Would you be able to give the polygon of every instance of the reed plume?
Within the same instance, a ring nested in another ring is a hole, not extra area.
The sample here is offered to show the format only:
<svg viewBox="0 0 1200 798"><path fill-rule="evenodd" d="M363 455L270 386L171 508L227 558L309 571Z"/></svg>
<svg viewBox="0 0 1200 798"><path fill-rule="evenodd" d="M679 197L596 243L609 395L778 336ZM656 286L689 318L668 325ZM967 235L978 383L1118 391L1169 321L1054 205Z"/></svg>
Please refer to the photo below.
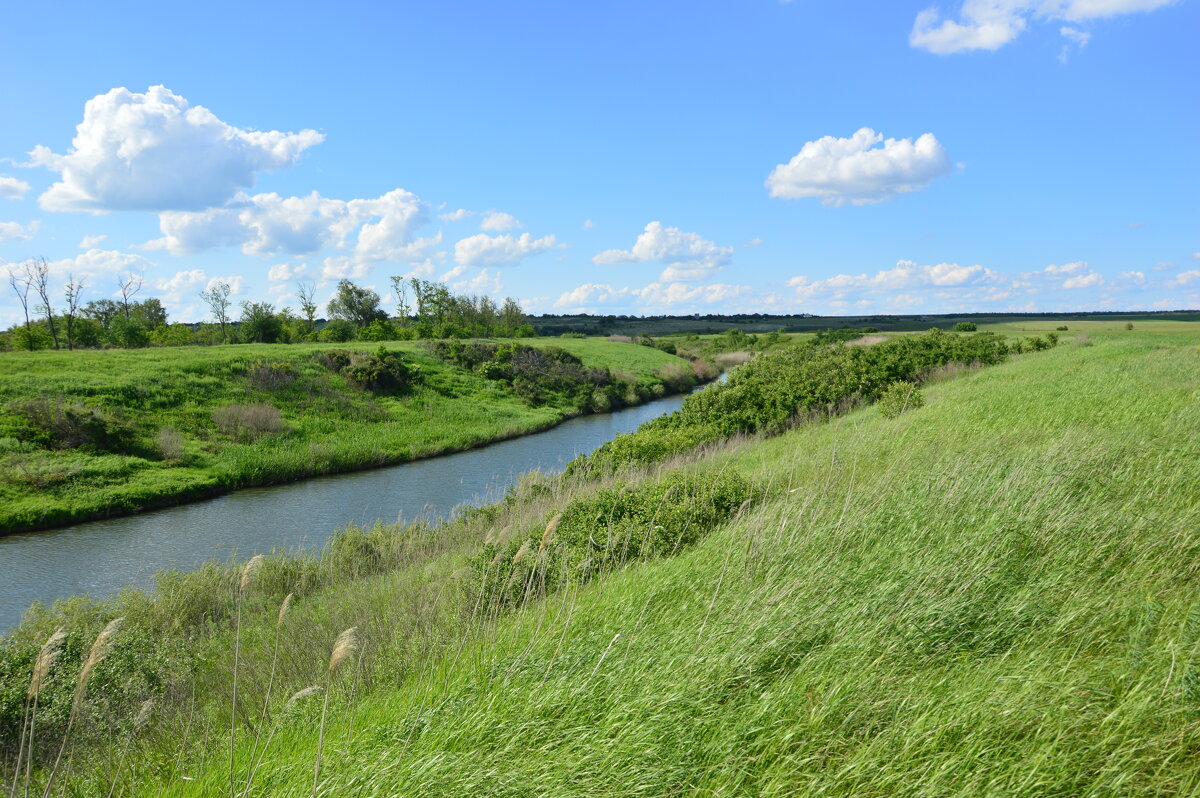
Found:
<svg viewBox="0 0 1200 798"><path fill-rule="evenodd" d="M43 798L48 798L60 763L76 719L85 697L87 685L93 671L111 652L117 635L123 622L123 617L117 617L108 622L95 639L79 675L64 735L43 792Z"/></svg>
<svg viewBox="0 0 1200 798"><path fill-rule="evenodd" d="M543 535L537 553L541 554L547 547L557 530L563 514L560 512L551 519L546 528Z"/></svg>
<svg viewBox="0 0 1200 798"><path fill-rule="evenodd" d="M32 763L38 699L46 677L58 658L66 636L63 628L59 627L44 643L36 659L27 694L22 720L21 735L10 794L15 795L17 785L21 772L22 756L25 752L26 734L28 732L28 761L26 761L25 793L28 794Z"/></svg>
<svg viewBox="0 0 1200 798"><path fill-rule="evenodd" d="M236 722L236 709L238 693L238 680L240 660L240 623L243 598L251 586L255 575L261 566L264 559L263 555L257 553L243 566L235 598L236 607L235 638L230 720L229 771L229 796L234 797L234 777Z"/></svg>
<svg viewBox="0 0 1200 798"><path fill-rule="evenodd" d="M112 798L115 792L124 763L130 747L136 734L146 725L153 711L155 704L155 698L150 698L144 701L137 714L126 740L120 756L113 776L113 780L108 793L108 798Z"/></svg>
<svg viewBox="0 0 1200 798"><path fill-rule="evenodd" d="M247 781L242 793L243 798L248 795L258 770L273 739L280 725L280 720L278 716L272 724L271 729L259 753L257 760L252 756L253 764L248 776ZM311 686L300 690L289 697L285 703L284 712L288 710L296 703L322 690L321 686Z"/></svg>
<svg viewBox="0 0 1200 798"><path fill-rule="evenodd" d="M255 736L250 755L250 763L246 786L241 794L246 794L253 779L253 775L258 767L258 758L264 753L259 751L259 743L261 735L262 725L267 719L269 714L269 704L273 687L273 683L277 668L280 637L280 633L294 597L294 593L290 593L282 600L277 616L277 621L275 629L270 672L266 690L264 694L262 710L260 714L260 721L255 730Z"/></svg>
<svg viewBox="0 0 1200 798"><path fill-rule="evenodd" d="M351 627L340 633L334 644L327 669L326 680L326 686L319 731L318 748L314 773L314 779L311 796L315 798L317 791L321 766L326 719L332 680L334 673L341 664L357 649L359 644L356 627Z"/></svg>

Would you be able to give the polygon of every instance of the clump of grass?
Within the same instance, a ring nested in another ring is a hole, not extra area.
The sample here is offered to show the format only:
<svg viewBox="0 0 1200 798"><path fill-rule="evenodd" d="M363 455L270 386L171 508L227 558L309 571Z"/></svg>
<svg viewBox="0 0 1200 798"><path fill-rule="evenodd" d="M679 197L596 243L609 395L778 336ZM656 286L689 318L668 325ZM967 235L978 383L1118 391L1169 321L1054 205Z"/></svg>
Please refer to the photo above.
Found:
<svg viewBox="0 0 1200 798"><path fill-rule="evenodd" d="M924 397L922 391L915 383L907 381L898 381L887 387L881 394L877 404L880 414L887 418L895 418L905 413L919 408L924 405Z"/></svg>
<svg viewBox="0 0 1200 798"><path fill-rule="evenodd" d="M278 408L266 403L239 404L235 403L212 410L212 418L219 430L230 437L243 442L249 442L264 436L286 431L288 427Z"/></svg>
<svg viewBox="0 0 1200 798"><path fill-rule="evenodd" d="M155 439L155 448L164 460L176 462L181 461L186 453L186 441L183 435L178 430L168 427L160 429Z"/></svg>

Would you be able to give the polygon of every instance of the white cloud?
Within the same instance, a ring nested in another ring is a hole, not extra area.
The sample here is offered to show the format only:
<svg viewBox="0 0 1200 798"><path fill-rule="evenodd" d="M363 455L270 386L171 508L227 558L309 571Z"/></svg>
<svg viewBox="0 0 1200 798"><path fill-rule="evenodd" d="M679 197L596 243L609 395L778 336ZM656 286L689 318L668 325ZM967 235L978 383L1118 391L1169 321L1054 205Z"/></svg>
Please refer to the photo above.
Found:
<svg viewBox="0 0 1200 798"><path fill-rule="evenodd" d="M931 132L915 139L887 139L865 126L848 138L823 137L805 144L797 155L787 163L776 166L765 182L771 197L790 199L816 197L826 206L837 207L849 204L859 206L881 202L897 195L923 190L932 180L950 173L951 165L948 153Z"/></svg>
<svg viewBox="0 0 1200 798"><path fill-rule="evenodd" d="M363 267L382 260L403 262L425 258L428 250L442 241L440 233L433 237L413 239L413 232L428 221L426 205L415 195L402 189L396 189L376 198L344 200L325 198L314 191L307 196L283 197L277 194L239 195L225 207L195 212L170 210L159 215L162 237L143 245L148 249L165 249L175 255L187 255L227 246L239 246L247 255L310 255L327 247L352 252L357 264Z"/></svg>
<svg viewBox="0 0 1200 798"><path fill-rule="evenodd" d="M753 293L749 286L725 284L694 285L677 282L666 283L656 282L634 292L639 298L642 304L652 308L657 307L670 307L682 304L712 304L726 301Z"/></svg>
<svg viewBox="0 0 1200 798"><path fill-rule="evenodd" d="M271 282L276 283L287 282L298 276L306 271L307 265L303 264L280 263L269 268L268 278Z"/></svg>
<svg viewBox="0 0 1200 798"><path fill-rule="evenodd" d="M719 271L731 262L733 248L718 245L693 232L686 232L674 227L665 227L661 222L655 221L646 225L630 250L611 249L599 253L593 257L593 263L600 265L618 265L628 263L660 262L666 266L658 281L666 283L701 280Z"/></svg>
<svg viewBox="0 0 1200 798"><path fill-rule="evenodd" d="M1051 264L1044 269L1044 273L1050 275L1059 275L1076 274L1084 271L1088 269L1088 265L1087 261L1077 261L1068 263L1060 266Z"/></svg>
<svg viewBox="0 0 1200 798"><path fill-rule="evenodd" d="M1079 51L1084 49L1090 40L1091 34L1078 29L1067 26L1060 27L1060 33L1068 42L1062 46L1059 56L1059 60L1064 63L1067 61L1070 51L1070 45L1074 43Z"/></svg>
<svg viewBox="0 0 1200 798"><path fill-rule="evenodd" d="M455 263L466 266L498 266L516 263L523 259L551 249L561 248L553 234L535 240L529 233L523 233L518 238L508 234L495 236L480 233L460 240L455 244Z"/></svg>
<svg viewBox="0 0 1200 798"><path fill-rule="evenodd" d="M483 268L475 276L465 279L447 278L451 289L456 292L461 293L496 296L502 293L503 285L499 271Z"/></svg>
<svg viewBox="0 0 1200 798"><path fill-rule="evenodd" d="M100 280L106 280L120 273L143 273L155 267L155 263L138 254L94 248L73 257L48 262L51 273L57 275L73 274L92 278L92 283L97 285Z"/></svg>
<svg viewBox="0 0 1200 798"><path fill-rule="evenodd" d="M1200 282L1200 270L1190 270L1179 273L1169 284L1173 286L1182 286L1189 285L1193 283Z"/></svg>
<svg viewBox="0 0 1200 798"><path fill-rule="evenodd" d="M1070 277L1061 284L1064 289L1076 289L1097 287L1105 282L1102 276L1094 271Z"/></svg>
<svg viewBox="0 0 1200 798"><path fill-rule="evenodd" d="M206 286L209 278L203 269L193 269L195 270L179 271L171 278L157 281L154 286L162 294L161 298L168 303L176 304L182 302L185 296L189 297L199 291L201 286Z"/></svg>
<svg viewBox="0 0 1200 798"><path fill-rule="evenodd" d="M589 303L610 303L626 297L632 292L630 288L615 288L609 284L586 283L562 294L552 305L557 308L570 308L582 312Z"/></svg>
<svg viewBox="0 0 1200 798"><path fill-rule="evenodd" d="M522 223L509 213L492 211L487 213L481 222L480 229L484 231L498 232L502 232L522 228Z"/></svg>
<svg viewBox="0 0 1200 798"><path fill-rule="evenodd" d="M590 219L585 219L581 227L584 231L591 230L594 226L594 222Z"/></svg>
<svg viewBox="0 0 1200 798"><path fill-rule="evenodd" d="M29 184L16 178L0 175L0 198L15 199L22 199L24 195L30 188Z"/></svg>
<svg viewBox="0 0 1200 798"><path fill-rule="evenodd" d="M240 295L244 288L244 278L240 275L233 275L231 276L219 276L210 278L206 285L206 290L210 290L219 283L227 283L230 287L230 295Z"/></svg>
<svg viewBox="0 0 1200 798"><path fill-rule="evenodd" d="M756 247L761 246L764 242L763 238L758 237L754 237L746 241L743 246L748 247Z"/></svg>
<svg viewBox="0 0 1200 798"><path fill-rule="evenodd" d="M465 209L458 209L452 212L442 213L438 215L438 218L443 221L450 222L460 221L473 215L473 212Z"/></svg>
<svg viewBox="0 0 1200 798"><path fill-rule="evenodd" d="M9 241L27 241L32 239L36 234L41 224L39 220L35 220L25 225L15 222L0 222L0 242Z"/></svg>
<svg viewBox="0 0 1200 798"><path fill-rule="evenodd" d="M1046 20L1059 19L1074 23L1131 13L1151 11L1172 4L1175 0L964 0L956 18L944 18L935 7L918 12L909 39L910 45L937 54L949 54L972 50L995 50L1010 42L1026 29L1029 20ZM1091 35L1078 29L1063 26L1059 32L1082 49Z"/></svg>
<svg viewBox="0 0 1200 798"><path fill-rule="evenodd" d="M830 295L839 295L854 291L882 293L923 288L955 288L996 284L1001 275L980 265L963 266L956 263L944 263L933 265L921 265L909 260L900 260L894 268L878 271L874 275L862 274L838 274L825 279L813 280L804 275L791 278L787 284L795 290L797 296L804 299Z"/></svg>
<svg viewBox="0 0 1200 798"><path fill-rule="evenodd" d="M1194 259L1200 260L1200 251L1199 251L1192 253L1191 258Z"/></svg>
<svg viewBox="0 0 1200 798"><path fill-rule="evenodd" d="M77 246L77 248L84 250L92 249L97 247L109 237L105 234L100 234L96 235L88 235L83 237Z"/></svg>
<svg viewBox="0 0 1200 798"><path fill-rule="evenodd" d="M203 106L190 106L187 100L162 86L151 87L144 94L117 87L88 101L69 152L61 156L40 145L31 152L33 162L58 172L62 178L38 199L42 207L53 211L174 210L199 210L224 203L242 189L252 186L257 172L283 168L295 162L304 150L323 141L323 135L311 129L293 133L243 129L228 125Z"/></svg>

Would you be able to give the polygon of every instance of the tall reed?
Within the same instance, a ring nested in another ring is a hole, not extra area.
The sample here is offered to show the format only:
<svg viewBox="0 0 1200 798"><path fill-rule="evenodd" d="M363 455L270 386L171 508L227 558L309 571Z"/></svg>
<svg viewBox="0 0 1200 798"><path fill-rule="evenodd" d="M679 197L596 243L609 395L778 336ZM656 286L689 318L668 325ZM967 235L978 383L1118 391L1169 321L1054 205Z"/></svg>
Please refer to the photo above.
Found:
<svg viewBox="0 0 1200 798"><path fill-rule="evenodd" d="M326 718L333 676L338 667L358 648L357 627L350 627L339 634L333 647L326 674L326 686L318 738L318 747L314 772L314 778L311 796L315 798L318 788L323 749Z"/></svg>
<svg viewBox="0 0 1200 798"><path fill-rule="evenodd" d="M278 660L280 632L294 598L294 594L290 593L282 600L278 613L275 627L271 666L267 686L264 695L260 720L255 732L255 736L250 755L250 762L247 777L247 781L242 793L246 794L250 787L254 773L257 769L256 756L261 756L263 752L258 750L262 727L268 716L269 706Z"/></svg>
<svg viewBox="0 0 1200 798"><path fill-rule="evenodd" d="M236 716L240 651L240 633L242 606L244 596L250 587L256 572L260 568L264 558L260 553L251 558L243 567L235 596L236 610L234 655L230 719L229 770L228 786L230 798L235 795L234 780L236 724Z"/></svg>
<svg viewBox="0 0 1200 798"><path fill-rule="evenodd" d="M124 617L118 617L108 622L95 639L83 667L80 672L74 693L66 729L43 792L43 798L48 798L64 752L68 743L74 725L85 698L87 685L93 671L112 650L115 638L123 622Z"/></svg>
<svg viewBox="0 0 1200 798"><path fill-rule="evenodd" d="M28 750L25 773L24 794L28 796L34 748L34 736L38 699L46 678L58 657L65 639L65 630L60 626L45 642L36 659L27 693L22 719L21 737L9 796L15 796L21 771L22 759L26 743L26 732L28 732Z"/></svg>

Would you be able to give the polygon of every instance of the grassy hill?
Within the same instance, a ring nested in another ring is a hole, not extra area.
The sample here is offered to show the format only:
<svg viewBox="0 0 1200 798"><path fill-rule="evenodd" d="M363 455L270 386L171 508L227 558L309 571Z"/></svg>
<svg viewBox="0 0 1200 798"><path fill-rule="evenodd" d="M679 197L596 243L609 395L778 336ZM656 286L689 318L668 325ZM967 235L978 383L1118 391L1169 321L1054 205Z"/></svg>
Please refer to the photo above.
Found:
<svg viewBox="0 0 1200 798"><path fill-rule="evenodd" d="M160 650L131 631L96 670L92 728L122 702L157 692L166 706L89 757L82 747L69 782L76 793L207 795L240 791L253 770L249 795L309 796L320 750L320 795L1180 795L1200 791L1200 460L1194 432L1200 422L1200 332L1101 332L983 369L945 369L923 386L924 406L888 418L875 405L768 437L745 435L636 470L527 486L501 504L435 531L417 527L348 532L318 561L272 558L250 573L236 636L231 598L220 604L222 623ZM165 579L157 601L130 596L102 605L34 615L9 641L9 669L68 618L72 663L106 619L120 612L134 628L187 624L188 600L213 584L236 596L237 569ZM614 567L555 556L581 538L598 557L613 550L613 534L636 526L669 545L635 551ZM47 695L50 728L61 729L77 670L63 668ZM284 617L277 612L282 592L307 569L345 572L299 594ZM188 665L155 685L137 678L147 653ZM230 670L237 648L241 688L236 734L230 749ZM353 626L358 644L330 669L336 637ZM479 587L514 572L542 578L496 592ZM351 551L388 564L351 577ZM580 565L587 579L548 580Z"/></svg>
<svg viewBox="0 0 1200 798"><path fill-rule="evenodd" d="M128 512L248 486L395 463L461 449L549 427L572 415L641 402L696 383L690 363L651 348L603 341L534 339L526 344L543 349L550 345L574 354L580 363L532 364L533 370L576 369L563 380L586 385L586 392L538 383L539 376L484 375L467 366L447 361L416 342L388 343L384 359L373 355L379 344L253 345L142 350L5 353L0 360L0 533Z"/></svg>

